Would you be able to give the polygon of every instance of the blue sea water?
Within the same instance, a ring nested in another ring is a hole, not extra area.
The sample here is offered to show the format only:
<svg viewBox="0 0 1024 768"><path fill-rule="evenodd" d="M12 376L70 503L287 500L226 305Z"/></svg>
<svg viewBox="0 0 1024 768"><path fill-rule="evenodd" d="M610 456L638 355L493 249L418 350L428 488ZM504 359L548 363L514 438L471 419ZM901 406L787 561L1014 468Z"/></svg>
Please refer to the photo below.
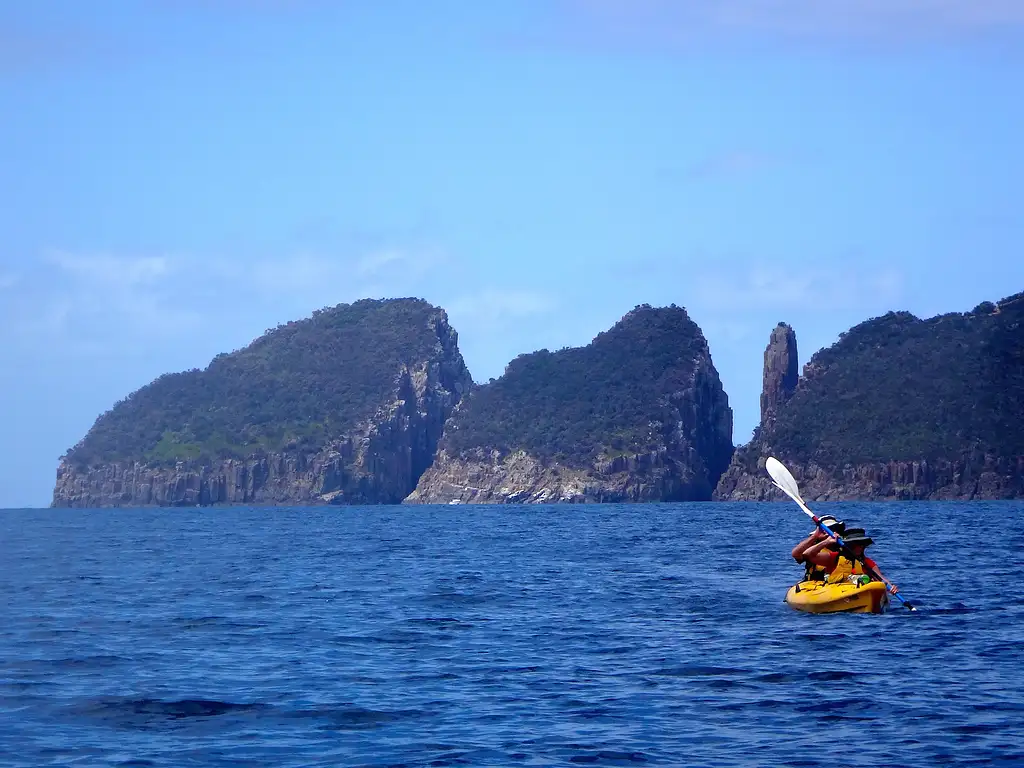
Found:
<svg viewBox="0 0 1024 768"><path fill-rule="evenodd" d="M811 527L793 504L734 504L273 509L13 510L0 512L0 760L4 766L429 766L494 765L861 766L1024 765L1024 503L856 504L817 505L866 526L877 542L870 552L919 611L894 606L884 615L806 615L786 607L782 597L800 573L788 551Z"/></svg>

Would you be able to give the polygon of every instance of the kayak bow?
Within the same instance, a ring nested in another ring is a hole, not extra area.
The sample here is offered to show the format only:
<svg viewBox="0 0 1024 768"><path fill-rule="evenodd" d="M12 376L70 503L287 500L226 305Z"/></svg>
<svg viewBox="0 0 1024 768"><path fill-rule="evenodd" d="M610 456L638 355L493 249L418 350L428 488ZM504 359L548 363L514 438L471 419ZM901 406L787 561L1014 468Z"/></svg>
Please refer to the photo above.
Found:
<svg viewBox="0 0 1024 768"><path fill-rule="evenodd" d="M805 581L792 586L787 593L785 602L796 610L815 614L840 612L861 613L883 613L889 603L889 598L885 583L871 582L863 584L851 583L847 581L832 584L819 581Z"/></svg>

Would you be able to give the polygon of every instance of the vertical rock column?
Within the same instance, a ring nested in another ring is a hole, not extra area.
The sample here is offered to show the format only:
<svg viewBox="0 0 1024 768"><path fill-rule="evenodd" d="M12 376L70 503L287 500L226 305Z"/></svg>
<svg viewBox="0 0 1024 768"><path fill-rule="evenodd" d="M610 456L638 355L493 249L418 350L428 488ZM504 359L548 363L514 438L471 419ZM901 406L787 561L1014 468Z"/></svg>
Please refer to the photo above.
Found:
<svg viewBox="0 0 1024 768"><path fill-rule="evenodd" d="M780 322L772 332L764 353L763 384L760 400L761 420L751 442L737 449L727 470L720 479L712 497L715 501L748 500L770 500L778 496L764 474L762 460L767 438L782 406L791 398L797 387L799 380L797 346L795 332L788 324Z"/></svg>
<svg viewBox="0 0 1024 768"><path fill-rule="evenodd" d="M762 432L775 420L779 407L791 397L798 383L798 360L796 336L792 328L787 323L779 323L772 332L764 354L763 387L760 402Z"/></svg>

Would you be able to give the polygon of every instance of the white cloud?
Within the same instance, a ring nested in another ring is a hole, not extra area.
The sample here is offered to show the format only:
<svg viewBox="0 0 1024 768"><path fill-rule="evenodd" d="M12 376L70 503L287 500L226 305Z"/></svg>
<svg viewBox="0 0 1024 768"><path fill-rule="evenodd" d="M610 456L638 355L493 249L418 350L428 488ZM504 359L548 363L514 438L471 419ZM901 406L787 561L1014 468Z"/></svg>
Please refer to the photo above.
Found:
<svg viewBox="0 0 1024 768"><path fill-rule="evenodd" d="M414 249L388 248L370 252L356 260L354 266L354 273L361 277L385 278L392 277L419 279L448 260L441 250L434 248L420 248Z"/></svg>
<svg viewBox="0 0 1024 768"><path fill-rule="evenodd" d="M210 266L219 275L229 275L248 290L256 291L303 312L367 297L374 298L418 295L431 276L447 258L441 251L431 248L391 248L371 251L357 256L334 255L315 252L306 252L278 258L266 259L240 267L236 261L219 260Z"/></svg>
<svg viewBox="0 0 1024 768"><path fill-rule="evenodd" d="M101 347L111 349L137 340L145 344L154 337L171 337L199 327L204 314L188 302L188 274L179 274L180 260L165 256L122 256L100 253L79 253L63 250L52 250L44 253L21 280L24 284L15 299L3 307L6 336L31 346L43 341L66 352Z"/></svg>
<svg viewBox="0 0 1024 768"><path fill-rule="evenodd" d="M740 270L708 272L698 275L694 280L693 304L707 310L730 313L769 309L804 309L833 310L839 308L869 308L890 304L902 296L903 275L893 268L875 272L869 267L862 271L839 269L805 269L794 267L784 269L766 263L749 268L745 273Z"/></svg>
<svg viewBox="0 0 1024 768"><path fill-rule="evenodd" d="M468 324L480 323L495 324L511 319L540 315L552 311L555 307L555 303L549 296L537 292L512 289L486 289L471 295L465 295L445 304L446 308L454 323L462 322Z"/></svg>
<svg viewBox="0 0 1024 768"><path fill-rule="evenodd" d="M80 254L57 250L44 253L44 259L66 274L92 285L135 287L143 285L150 285L165 277L173 269L171 261L165 256L122 257L105 254Z"/></svg>
<svg viewBox="0 0 1024 768"><path fill-rule="evenodd" d="M258 260L187 255L91 253L57 249L46 251L33 263L27 263L16 292L4 291L0 309L0 336L22 347L67 355L75 351L103 349L134 354L151 348L153 343L174 338L202 345L229 337L234 344L239 336L247 338L277 324L307 316L317 309L363 298L384 298L418 295L437 301L425 287L444 287L449 278L435 269L446 258L440 250L425 248L395 248L345 256L310 252ZM500 315L526 310L525 298L508 297L495 305ZM0 289L6 285L7 277L0 272Z"/></svg>
<svg viewBox="0 0 1024 768"><path fill-rule="evenodd" d="M407 256L404 252L394 249L372 252L359 259L355 265L355 272L362 276L368 276L375 275L389 268L407 261Z"/></svg>
<svg viewBox="0 0 1024 768"><path fill-rule="evenodd" d="M345 262L313 254L299 254L286 258L265 260L246 265L240 265L234 261L220 262L218 271L232 273L240 283L249 283L255 288L277 294L298 294L321 293L326 290L335 290L339 282L343 282L350 272Z"/></svg>

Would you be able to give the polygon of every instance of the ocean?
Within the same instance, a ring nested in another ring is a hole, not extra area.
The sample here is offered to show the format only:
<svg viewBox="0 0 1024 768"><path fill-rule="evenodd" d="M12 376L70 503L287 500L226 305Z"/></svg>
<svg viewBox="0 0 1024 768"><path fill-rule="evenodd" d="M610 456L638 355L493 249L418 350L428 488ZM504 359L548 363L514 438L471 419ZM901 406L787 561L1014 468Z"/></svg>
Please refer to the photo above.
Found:
<svg viewBox="0 0 1024 768"><path fill-rule="evenodd" d="M919 611L893 606L883 615L806 615L785 606L782 597L802 572L788 552L812 525L792 503L271 509L5 510L0 516L0 766L654 766L1024 766L1024 503L812 504L866 528L876 543L868 552Z"/></svg>

